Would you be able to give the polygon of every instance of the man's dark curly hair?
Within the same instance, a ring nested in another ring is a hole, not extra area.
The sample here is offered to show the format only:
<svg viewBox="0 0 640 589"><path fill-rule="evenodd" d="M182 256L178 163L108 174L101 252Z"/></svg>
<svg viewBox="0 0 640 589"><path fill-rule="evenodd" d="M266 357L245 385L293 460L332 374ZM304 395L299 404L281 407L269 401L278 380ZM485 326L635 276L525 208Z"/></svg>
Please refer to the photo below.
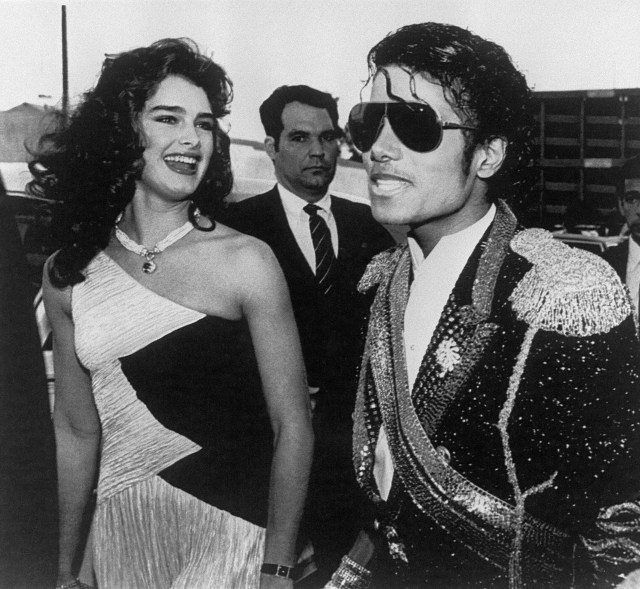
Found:
<svg viewBox="0 0 640 589"><path fill-rule="evenodd" d="M267 136L273 137L275 144L275 149L279 150L279 139L283 129L282 113L287 104L294 102L299 102L313 107L327 110L335 130L341 131L338 125L338 111L336 99L328 93L320 91L305 85L299 85L289 86L285 85L277 88L261 105L259 110L261 121Z"/></svg>
<svg viewBox="0 0 640 589"><path fill-rule="evenodd" d="M57 128L41 137L33 160L29 166L34 179L29 186L30 193L59 202L54 208L53 228L61 247L49 268L49 274L52 284L61 288L85 280L82 271L97 252L107 246L116 217L132 199L144 165L143 158L144 147L137 120L145 104L167 76L176 75L183 77L204 90L215 118L226 116L233 95L231 82L223 68L199 52L197 45L189 39L163 39L150 45L106 57L96 87L85 93L81 103L67 120L59 112ZM223 200L231 190L233 182L231 171L228 135L216 126L214 148L210 164L199 187L190 197L189 218L197 229L206 230L198 225L194 215L195 208L212 220Z"/></svg>
<svg viewBox="0 0 640 589"><path fill-rule="evenodd" d="M533 138L532 93L522 73L517 70L506 51L500 46L459 27L440 23L429 22L405 26L390 34L373 47L368 55L370 79L383 67L393 65L402 66L413 74L422 76L429 81L440 84L445 91L445 96L464 123L477 127L475 131L465 131L466 143L465 158L468 165L476 147L496 137L504 138L508 143L506 157L501 169L488 180L488 196L490 200L512 196L521 196L530 190L534 176L531 165L533 158Z"/></svg>

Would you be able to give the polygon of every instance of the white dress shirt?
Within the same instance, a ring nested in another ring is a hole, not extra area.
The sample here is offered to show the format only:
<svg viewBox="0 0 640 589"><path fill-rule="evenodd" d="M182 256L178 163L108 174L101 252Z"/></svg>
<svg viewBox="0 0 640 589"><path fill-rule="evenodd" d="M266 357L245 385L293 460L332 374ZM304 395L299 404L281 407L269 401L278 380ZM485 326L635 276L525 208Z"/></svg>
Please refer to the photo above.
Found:
<svg viewBox="0 0 640 589"><path fill-rule="evenodd" d="M625 281L630 291L631 297L636 310L638 309L639 302L640 280L640 247L630 235L629 240L629 251L626 272L626 279Z"/></svg>
<svg viewBox="0 0 640 589"><path fill-rule="evenodd" d="M426 258L414 238L408 237L414 276L404 317L404 344L409 388L413 386L426 351L448 299L461 273L478 243L495 217L496 209L493 204L487 213L474 224L456 233L443 237ZM394 468L384 426L380 430L375 456L374 476L382 498L386 500L389 494Z"/></svg>
<svg viewBox="0 0 640 589"><path fill-rule="evenodd" d="M313 244L309 224L309 215L303 209L308 203L288 190L278 183L277 186L289 225L298 245L314 274L316 270L315 250ZM313 203L321 209L317 212L325 221L331 234L333 250L337 258L338 252L338 234L335 219L331 210L331 198L328 192L318 201Z"/></svg>

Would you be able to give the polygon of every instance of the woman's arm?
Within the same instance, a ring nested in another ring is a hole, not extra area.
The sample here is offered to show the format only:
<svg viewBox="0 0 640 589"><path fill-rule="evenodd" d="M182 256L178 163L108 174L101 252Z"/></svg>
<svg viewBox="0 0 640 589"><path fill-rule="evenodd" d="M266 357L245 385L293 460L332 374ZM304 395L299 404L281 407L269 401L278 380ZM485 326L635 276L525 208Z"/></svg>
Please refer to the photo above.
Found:
<svg viewBox="0 0 640 589"><path fill-rule="evenodd" d="M95 481L100 434L100 425L93 398L90 378L76 356L74 342L74 325L71 317L70 288L58 289L50 285L45 264L43 283L43 298L48 317L53 330L53 351L56 380L55 385L54 425L57 453L59 520L59 563L57 584L69 583L74 580L72 568L74 558L79 548L81 523Z"/></svg>
<svg viewBox="0 0 640 589"><path fill-rule="evenodd" d="M248 321L274 435L274 456L272 465L264 562L291 566L295 564L295 544L305 499L312 456L313 438L309 398L298 334L285 281L281 270L270 249L263 245L252 242L251 250L245 258L243 279L243 309ZM292 587L292 582L277 577L261 575L261 587Z"/></svg>

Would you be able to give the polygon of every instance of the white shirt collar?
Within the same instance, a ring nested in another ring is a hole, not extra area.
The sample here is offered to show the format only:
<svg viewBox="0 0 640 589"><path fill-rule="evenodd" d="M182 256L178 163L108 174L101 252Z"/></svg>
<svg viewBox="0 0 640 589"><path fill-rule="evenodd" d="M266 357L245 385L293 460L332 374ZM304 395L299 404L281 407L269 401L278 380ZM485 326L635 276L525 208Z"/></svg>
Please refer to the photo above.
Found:
<svg viewBox="0 0 640 589"><path fill-rule="evenodd" d="M279 183L277 183L278 192L279 192L283 206L287 214L293 216L305 215L305 220L308 216L304 213L303 208L309 203L285 188ZM331 199L328 191L322 198L312 204L314 204L323 209L326 213L330 213Z"/></svg>
<svg viewBox="0 0 640 589"><path fill-rule="evenodd" d="M431 253L437 250L449 250L456 252L456 256L467 259L482 237L487 229L493 221L496 213L496 206L492 204L484 216L473 224L466 228L458 232L442 237L434 249ZM407 240L411 256L413 269L416 271L425 259L424 255L421 248L413 237L408 236Z"/></svg>
<svg viewBox="0 0 640 589"><path fill-rule="evenodd" d="M423 359L449 297L472 252L495 217L496 206L492 204L486 214L474 224L456 233L443 237L426 258L414 238L408 238L414 272L414 278L404 316L404 330L403 334L408 384L413 386ZM374 476L383 498L387 498L390 490L394 469L384 427L376 444Z"/></svg>
<svg viewBox="0 0 640 589"><path fill-rule="evenodd" d="M629 236L628 240L629 242L629 252L628 256L627 269L632 269L636 267L640 262L640 244L636 243L632 236Z"/></svg>

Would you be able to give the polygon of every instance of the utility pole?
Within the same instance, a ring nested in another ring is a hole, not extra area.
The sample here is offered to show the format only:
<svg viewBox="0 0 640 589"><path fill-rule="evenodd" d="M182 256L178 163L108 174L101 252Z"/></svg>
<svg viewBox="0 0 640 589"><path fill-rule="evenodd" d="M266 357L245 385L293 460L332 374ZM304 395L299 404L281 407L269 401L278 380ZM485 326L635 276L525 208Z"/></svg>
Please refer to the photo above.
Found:
<svg viewBox="0 0 640 589"><path fill-rule="evenodd" d="M62 86L63 84L62 93L62 110L65 121L68 116L69 102L68 75L67 35L66 10L66 4L61 6L62 11L61 15L62 23L61 21L62 31Z"/></svg>

